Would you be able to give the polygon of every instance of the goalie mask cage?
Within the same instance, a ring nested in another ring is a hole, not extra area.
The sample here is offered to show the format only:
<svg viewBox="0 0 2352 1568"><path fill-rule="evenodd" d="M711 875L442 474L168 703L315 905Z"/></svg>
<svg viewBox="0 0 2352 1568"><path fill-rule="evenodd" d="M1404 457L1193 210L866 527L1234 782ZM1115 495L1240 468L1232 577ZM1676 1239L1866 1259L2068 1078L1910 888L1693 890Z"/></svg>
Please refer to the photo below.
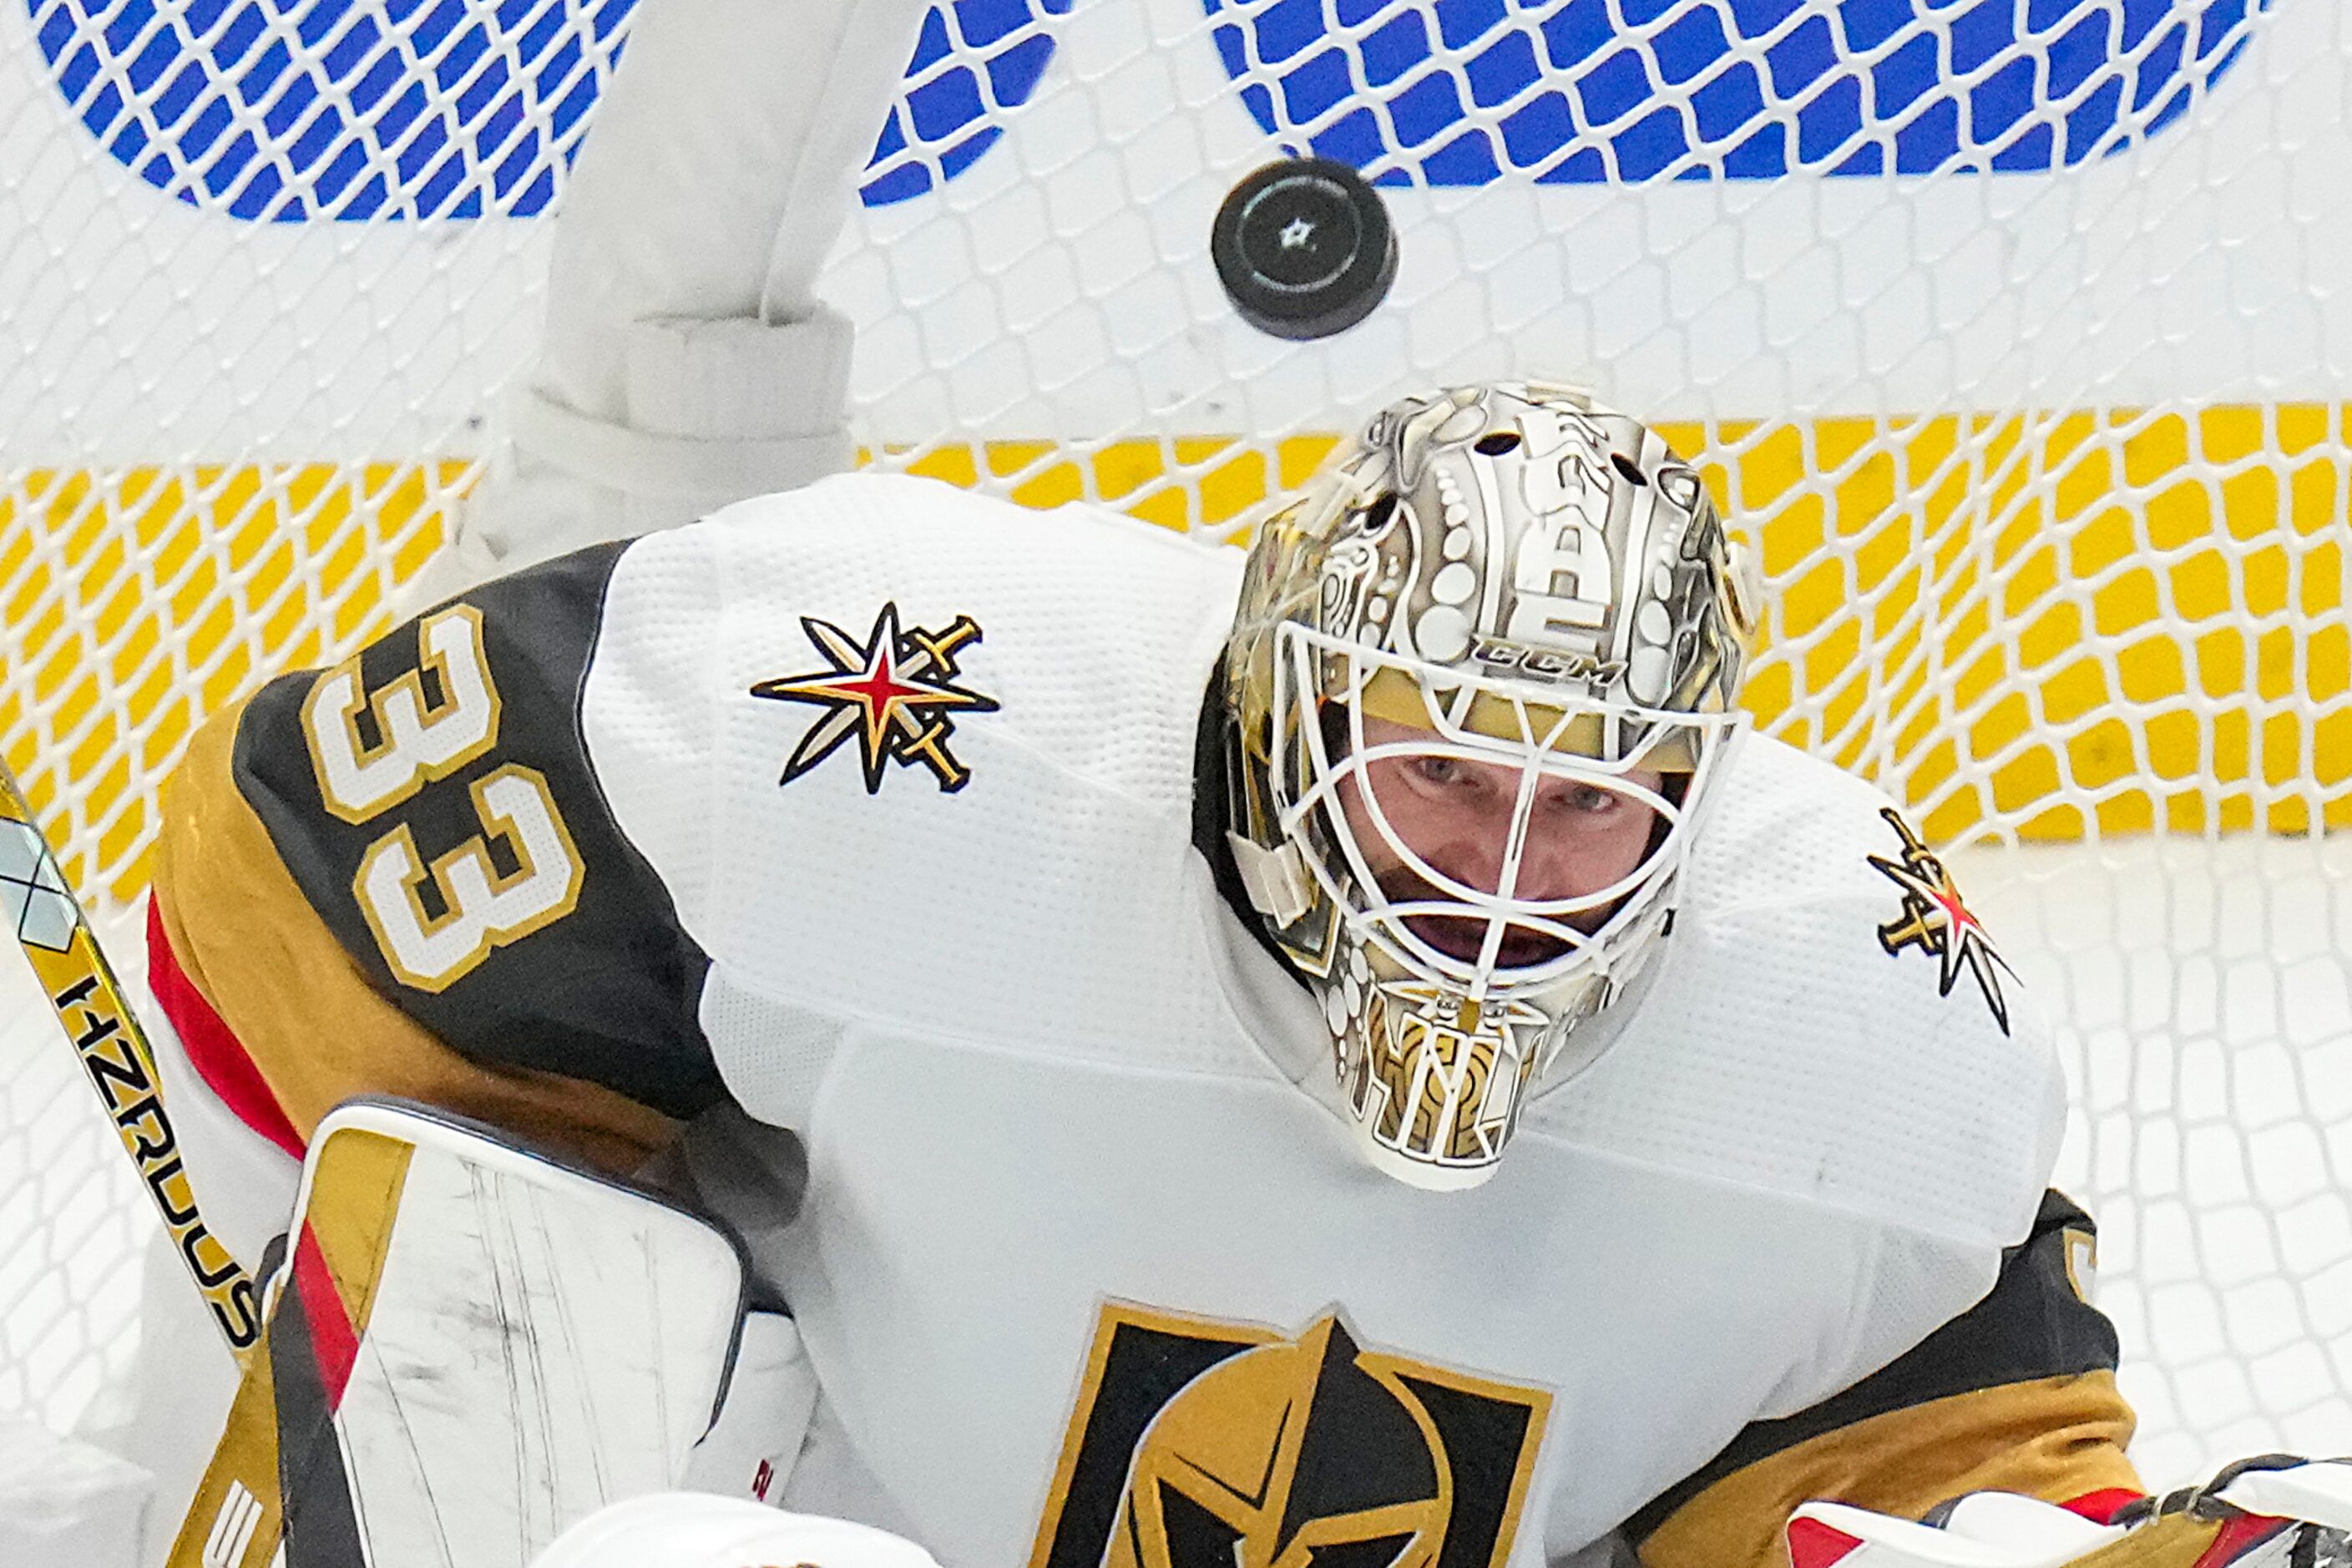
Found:
<svg viewBox="0 0 2352 1568"><path fill-rule="evenodd" d="M857 324L853 418L868 458L1045 504L1087 497L1165 526L1231 532L1363 412L1404 389L1523 373L1575 380L1664 427L1761 546L1774 598L1748 700L1763 729L1878 781L1949 858L2009 957L2059 1019L2075 1102L2060 1179L2101 1222L2097 1299L2121 1330L2143 1470L2162 1484L2243 1452L2352 1450L2352 658L2347 639L2346 373L2352 372L2352 22L2329 0L961 0L933 14L821 292ZM284 668L327 660L385 625L385 597L436 552L497 450L499 400L528 362L553 214L629 29L629 0L0 0L0 734L79 887L120 910L142 889L159 785L196 721ZM64 1047L36 1016L8 1027L0 1093L0 1403L70 1427L127 1365L146 1211ZM1395 219L1402 260L1386 304L1339 338L1295 345L1255 334L1225 305L1206 251L1213 213L1234 180L1285 150L1343 158L1373 176Z"/></svg>

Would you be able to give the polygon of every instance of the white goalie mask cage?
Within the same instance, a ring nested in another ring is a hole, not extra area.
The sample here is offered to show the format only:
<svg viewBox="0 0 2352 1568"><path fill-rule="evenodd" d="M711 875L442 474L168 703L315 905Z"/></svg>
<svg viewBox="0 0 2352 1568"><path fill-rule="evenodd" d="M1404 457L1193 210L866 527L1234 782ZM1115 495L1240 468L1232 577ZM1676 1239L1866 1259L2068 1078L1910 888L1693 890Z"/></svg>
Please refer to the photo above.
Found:
<svg viewBox="0 0 2352 1568"><path fill-rule="evenodd" d="M1468 1187L1490 1175L1528 1097L1591 1059L1574 1047L1577 1028L1621 994L1666 936L1685 855L1744 721L1733 708L1757 607L1756 574L1697 479L1654 432L1570 390L1514 384L1455 389L1393 404L1258 536L1226 660L1233 853L1245 889L1284 952L1315 989L1330 1035L1339 1107L1374 1165L1418 1186Z"/></svg>

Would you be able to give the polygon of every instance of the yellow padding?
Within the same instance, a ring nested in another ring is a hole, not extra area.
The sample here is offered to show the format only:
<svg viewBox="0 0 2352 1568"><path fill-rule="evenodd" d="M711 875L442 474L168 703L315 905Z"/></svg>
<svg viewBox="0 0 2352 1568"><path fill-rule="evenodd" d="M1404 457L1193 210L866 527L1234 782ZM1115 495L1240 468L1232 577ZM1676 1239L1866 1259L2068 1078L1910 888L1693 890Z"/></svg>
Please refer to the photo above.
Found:
<svg viewBox="0 0 2352 1568"><path fill-rule="evenodd" d="M154 781L177 757L196 723L282 669L314 664L383 627L384 598L442 546L453 510L480 466L450 462L146 467L103 471L37 470L0 483L1 738L53 840L68 843L65 871L84 892L128 900L147 883Z"/></svg>
<svg viewBox="0 0 2352 1568"><path fill-rule="evenodd" d="M2195 415L2074 414L1982 418L1931 417L1884 432L1867 419L1717 429L1709 481L1759 538L1775 603L1748 702L1762 725L1801 746L1874 775L1923 813L1926 837L1938 842L1999 816L2032 838L2078 838L2094 821L2101 833L2262 829L2284 834L2352 824L2352 641L2347 640L2347 498L2352 469L2341 405L2220 406ZM1692 426L1667 432L1679 446L1704 434Z"/></svg>

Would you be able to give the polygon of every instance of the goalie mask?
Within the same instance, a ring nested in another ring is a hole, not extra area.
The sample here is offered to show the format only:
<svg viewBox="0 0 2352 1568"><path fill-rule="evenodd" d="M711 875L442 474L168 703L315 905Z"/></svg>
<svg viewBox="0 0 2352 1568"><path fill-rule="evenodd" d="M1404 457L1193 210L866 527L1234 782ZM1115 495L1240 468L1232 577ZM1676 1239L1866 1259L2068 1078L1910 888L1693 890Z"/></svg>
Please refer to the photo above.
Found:
<svg viewBox="0 0 2352 1568"><path fill-rule="evenodd" d="M1687 845L1742 721L1732 711L1759 595L1746 548L1729 538L1697 475L1643 425L1563 389L1511 384L1464 388L1392 404L1258 535L1225 658L1229 840L1244 887L1276 943L1316 992L1330 1033L1340 1107L1374 1164L1417 1186L1468 1187L1489 1175L1529 1095L1585 1065L1576 1031L1632 981L1665 935Z"/></svg>

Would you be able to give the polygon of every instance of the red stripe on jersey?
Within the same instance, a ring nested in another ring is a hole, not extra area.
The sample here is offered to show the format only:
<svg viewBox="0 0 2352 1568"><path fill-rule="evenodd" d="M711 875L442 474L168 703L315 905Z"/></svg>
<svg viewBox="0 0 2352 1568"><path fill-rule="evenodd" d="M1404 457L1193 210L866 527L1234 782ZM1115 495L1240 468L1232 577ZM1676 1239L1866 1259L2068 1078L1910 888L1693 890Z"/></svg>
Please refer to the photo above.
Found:
<svg viewBox="0 0 2352 1568"><path fill-rule="evenodd" d="M2230 1519L2223 1524L2218 1535L2197 1562L2196 1568L2217 1568L2235 1562L2251 1552L2252 1548L2282 1531L2292 1528L2294 1521L2270 1516L2241 1514Z"/></svg>
<svg viewBox="0 0 2352 1568"><path fill-rule="evenodd" d="M304 1157L304 1143L239 1040L184 973L171 944L155 900L151 896L147 922L149 984L160 1010L171 1023L191 1063L206 1086L247 1126L299 1161Z"/></svg>
<svg viewBox="0 0 2352 1568"><path fill-rule="evenodd" d="M1786 1528L1786 1539L1792 1568L1827 1568L1864 1544L1863 1541L1813 1519L1799 1518L1790 1520Z"/></svg>
<svg viewBox="0 0 2352 1568"><path fill-rule="evenodd" d="M303 1308L330 1412L337 1408L356 1362L358 1341L351 1316L327 1265L311 1226L305 1224L295 1249L294 1267L295 1297Z"/></svg>
<svg viewBox="0 0 2352 1568"><path fill-rule="evenodd" d="M2128 1488L2111 1488L2090 1492L2063 1502L2060 1506L2095 1523L2105 1525L2112 1523L2115 1513L2126 1504L2140 1500L2145 1494Z"/></svg>

